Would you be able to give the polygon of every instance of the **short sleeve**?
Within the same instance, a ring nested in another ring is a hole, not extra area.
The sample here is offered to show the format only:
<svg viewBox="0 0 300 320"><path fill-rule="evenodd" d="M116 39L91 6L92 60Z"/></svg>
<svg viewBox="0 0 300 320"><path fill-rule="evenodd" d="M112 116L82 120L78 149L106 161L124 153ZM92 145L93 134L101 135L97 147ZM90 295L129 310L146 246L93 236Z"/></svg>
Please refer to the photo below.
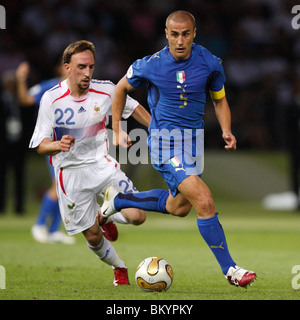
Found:
<svg viewBox="0 0 300 320"><path fill-rule="evenodd" d="M51 111L51 105L52 105L47 94L48 93L44 94L41 100L36 124L29 146L29 148L35 148L41 143L44 138L49 138L47 139L53 140L53 115Z"/></svg>
<svg viewBox="0 0 300 320"><path fill-rule="evenodd" d="M210 60L211 74L210 72L209 79L208 88L210 91L217 92L221 91L226 81L226 79L224 71L222 64L222 60L215 56L213 54Z"/></svg>
<svg viewBox="0 0 300 320"><path fill-rule="evenodd" d="M147 67L146 63L145 58L143 59L139 59L134 62L128 69L126 76L128 82L132 87L137 88L138 88L144 85L147 80L146 78L147 72Z"/></svg>

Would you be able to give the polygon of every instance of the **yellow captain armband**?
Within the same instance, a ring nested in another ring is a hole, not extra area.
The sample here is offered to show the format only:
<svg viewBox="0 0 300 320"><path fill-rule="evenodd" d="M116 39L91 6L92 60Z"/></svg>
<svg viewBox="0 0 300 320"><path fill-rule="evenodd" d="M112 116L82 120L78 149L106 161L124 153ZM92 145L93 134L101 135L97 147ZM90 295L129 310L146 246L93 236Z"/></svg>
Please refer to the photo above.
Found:
<svg viewBox="0 0 300 320"><path fill-rule="evenodd" d="M215 91L209 90L211 98L215 100L217 100L223 98L225 95L225 91L224 84L222 88L220 91Z"/></svg>

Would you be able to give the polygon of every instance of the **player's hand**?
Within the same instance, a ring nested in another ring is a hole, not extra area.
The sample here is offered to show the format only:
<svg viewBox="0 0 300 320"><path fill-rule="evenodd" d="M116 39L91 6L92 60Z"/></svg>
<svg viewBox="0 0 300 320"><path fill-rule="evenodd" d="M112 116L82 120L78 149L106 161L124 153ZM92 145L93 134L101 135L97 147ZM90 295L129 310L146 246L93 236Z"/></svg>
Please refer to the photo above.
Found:
<svg viewBox="0 0 300 320"><path fill-rule="evenodd" d="M223 135L222 135L225 142L226 143L225 148L226 149L229 151L235 151L237 147L237 142L235 136L231 133L223 133Z"/></svg>
<svg viewBox="0 0 300 320"><path fill-rule="evenodd" d="M22 62L18 67L16 70L16 76L17 80L22 81L26 81L28 77L28 75L30 71L30 67L28 62Z"/></svg>
<svg viewBox="0 0 300 320"><path fill-rule="evenodd" d="M125 148L127 148L131 146L132 144L131 140L129 136L125 131L121 130L118 131L120 132L115 132L114 130L113 137L113 144L116 146L121 146Z"/></svg>
<svg viewBox="0 0 300 320"><path fill-rule="evenodd" d="M71 147L73 146L75 142L75 138L73 136L69 135L66 135L62 136L62 138L60 142L60 147L62 152L66 152L70 151Z"/></svg>

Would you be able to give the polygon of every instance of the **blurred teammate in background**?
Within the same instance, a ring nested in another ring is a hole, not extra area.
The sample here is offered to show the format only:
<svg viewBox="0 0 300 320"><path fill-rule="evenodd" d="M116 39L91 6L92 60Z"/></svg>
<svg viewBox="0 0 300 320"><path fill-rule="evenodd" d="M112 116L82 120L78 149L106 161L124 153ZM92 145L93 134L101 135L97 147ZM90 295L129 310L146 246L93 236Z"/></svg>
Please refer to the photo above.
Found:
<svg viewBox="0 0 300 320"><path fill-rule="evenodd" d="M265 209L274 210L300 211L300 77L296 72L292 72L289 79L292 90L290 99L286 99L287 101L284 106L285 110L283 118L284 124L286 144L289 160L289 173L288 177L291 190L279 193L272 193L265 196L262 201L262 204Z"/></svg>
<svg viewBox="0 0 300 320"><path fill-rule="evenodd" d="M223 273L231 285L246 287L256 278L256 273L238 267L231 257L227 245L226 238L216 212L211 192L201 178L203 168L204 128L203 116L206 99L206 93L209 91L213 101L217 118L221 128L226 150L232 151L236 150L236 139L231 131L231 114L224 90L225 77L222 65L222 61L203 47L192 43L196 35L195 19L188 11L178 11L168 15L165 32L169 45L155 54L136 61L129 67L127 74L118 83L113 102L113 127L116 143L126 147L130 144L129 136L121 130L120 121L127 93L148 83L148 101L152 116L150 125L148 142L152 163L155 169L159 171L169 187L169 191L157 189L128 195L120 193L110 186L105 194L105 201L102 207L103 216L108 216L118 210L128 207L133 207L166 213L171 213L178 216L186 216L193 205L197 215L197 223L199 231L220 264Z"/></svg>
<svg viewBox="0 0 300 320"><path fill-rule="evenodd" d="M292 86L293 90L292 95L292 99L286 108L286 121L285 123L287 147L289 153L290 163L290 174L289 174L292 191L295 197L295 202L294 209L300 211L300 75L295 75L293 79Z"/></svg>
<svg viewBox="0 0 300 320"><path fill-rule="evenodd" d="M83 40L70 44L64 51L63 59L68 77L43 95L40 106L36 126L30 144L30 148L37 148L38 153L50 156L50 162L54 166L57 183L57 191L62 219L69 236L82 232L86 239L88 248L100 259L114 268L114 285L129 284L126 265L118 256L114 248L108 240L103 236L102 229L108 221L99 221L104 224L100 228L97 217L97 196L103 194L106 188L111 185L123 192L126 190L132 193L136 191L132 183L120 169L119 163L107 153L109 148L106 126L107 117L111 111L112 101L116 86L110 81L101 81L92 79L95 63L95 46L90 42ZM150 114L134 99L127 96L123 116L127 118L132 115L136 120L146 126L150 123ZM117 213L117 222L137 224L143 223L145 219L145 212L139 209L129 208Z"/></svg>
<svg viewBox="0 0 300 320"><path fill-rule="evenodd" d="M48 156L46 158L50 176L52 182L51 186L45 194L44 194L38 215L34 225L32 227L31 232L35 240L42 243L52 242L56 242L68 244L72 244L75 243L75 238L66 235L60 230L61 220L56 189L56 184L54 170L53 166L50 165ZM45 92L66 78L66 72L61 57L55 67L57 77L47 80L41 82L28 89L27 82L30 70L29 62L24 62L20 64L16 71L18 98L21 106L30 106L34 105L39 109L40 100Z"/></svg>
<svg viewBox="0 0 300 320"><path fill-rule="evenodd" d="M26 144L27 144L24 132L24 125L25 121L18 101L16 83L15 70L7 70L1 74L0 79L0 147L1 151L0 160L0 214L4 212L7 202L8 197L7 197L9 174L8 175L10 167L13 173L12 180L14 182L13 187L13 197L14 209L17 214L24 214L25 184L24 185L25 172L25 164L27 149Z"/></svg>

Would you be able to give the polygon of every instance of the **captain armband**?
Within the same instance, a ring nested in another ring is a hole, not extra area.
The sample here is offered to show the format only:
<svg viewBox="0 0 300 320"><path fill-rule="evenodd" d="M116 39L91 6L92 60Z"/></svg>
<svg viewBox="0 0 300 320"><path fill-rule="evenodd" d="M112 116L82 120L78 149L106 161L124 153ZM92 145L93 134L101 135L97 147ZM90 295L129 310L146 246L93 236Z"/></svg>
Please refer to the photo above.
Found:
<svg viewBox="0 0 300 320"><path fill-rule="evenodd" d="M223 98L225 95L225 91L224 84L222 88L220 91L215 91L209 90L211 98L215 100L217 100Z"/></svg>

